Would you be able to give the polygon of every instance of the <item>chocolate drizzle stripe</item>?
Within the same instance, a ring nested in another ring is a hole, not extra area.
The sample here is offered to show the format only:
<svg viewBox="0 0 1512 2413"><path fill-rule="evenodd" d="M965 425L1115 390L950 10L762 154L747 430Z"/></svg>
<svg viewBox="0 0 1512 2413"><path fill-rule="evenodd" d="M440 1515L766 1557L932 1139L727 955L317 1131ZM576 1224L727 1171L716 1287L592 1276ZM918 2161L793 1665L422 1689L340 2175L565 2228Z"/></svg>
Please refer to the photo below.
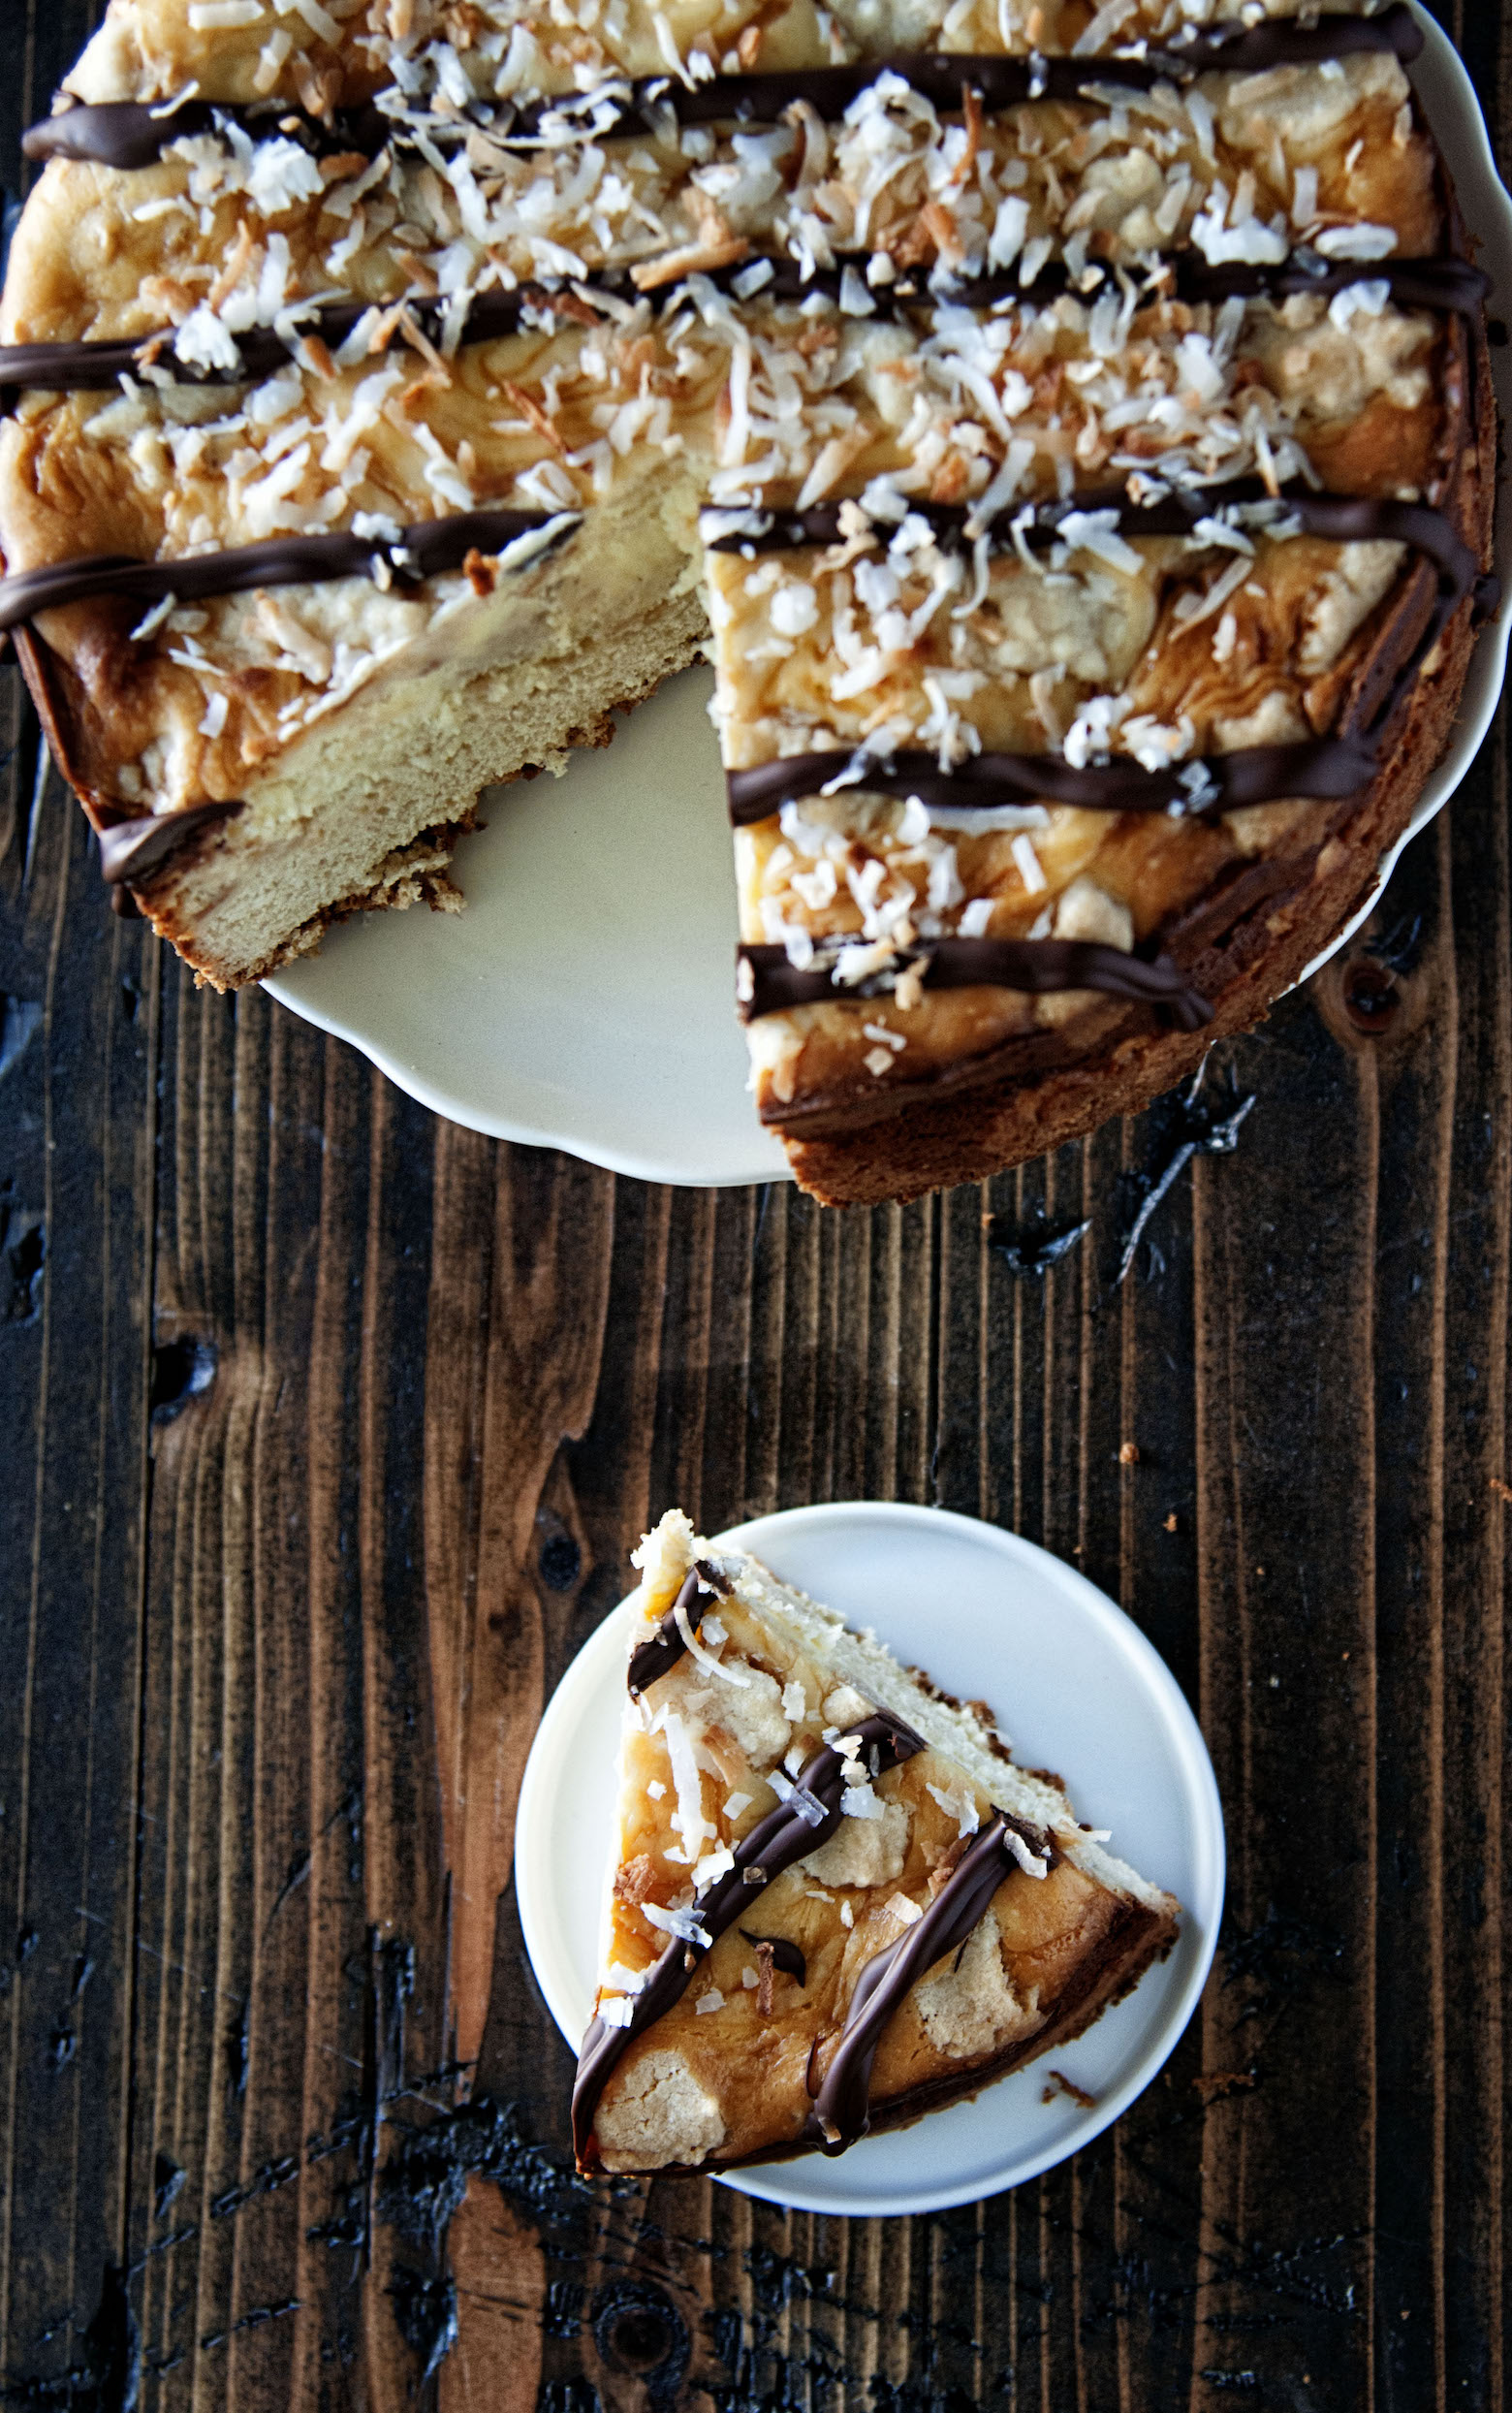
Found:
<svg viewBox="0 0 1512 2413"><path fill-rule="evenodd" d="M1274 497L1259 478L1242 478L1216 484L1158 490L1145 502L1131 501L1123 486L1008 507L994 515L983 529L993 551L1007 551L1021 535L1032 549L1056 543L1068 516L1115 511L1118 533L1134 537L1188 536L1202 521L1227 511L1252 515L1245 532L1264 538L1282 528L1342 542L1388 540L1410 545L1432 559L1460 601L1473 589L1480 566L1446 513L1426 505L1318 493L1290 485ZM802 511L706 510L700 531L709 551L759 555L836 545L857 506L834 502ZM976 533L971 506L939 504L907 498L907 514L927 521L941 548L968 549ZM872 522L881 544L894 532L887 523Z"/></svg>
<svg viewBox="0 0 1512 2413"><path fill-rule="evenodd" d="M973 1934L1004 1880L1020 1865L1006 1839L1012 1829L1053 1867L1059 1857L1043 1834L999 1811L970 1845L918 1921L865 1964L857 1980L841 2038L829 2064L808 2122L808 2135L826 2153L837 2154L866 2133L871 2070L884 2029L917 1980Z"/></svg>
<svg viewBox="0 0 1512 2413"><path fill-rule="evenodd" d="M594 2117L605 2086L628 2046L677 2002L711 1945L752 1908L758 1889L825 1843L840 1825L843 1759L839 1750L826 1744L803 1764L792 1795L762 1819L734 1849L734 1865L691 1906L709 1946L674 1937L647 1973L646 1984L633 1999L629 2026L614 2026L595 2016L583 2040L573 2096L573 2140L580 2165L588 2162ZM852 1730L861 1736L862 1754L878 1774L899 1764L927 1747L922 1737L890 1712L878 1709ZM807 1817L794 1804L796 1795L803 1796L811 1811Z"/></svg>
<svg viewBox="0 0 1512 2413"><path fill-rule="evenodd" d="M1130 757L1078 768L1061 756L986 752L942 771L935 754L904 748L886 760L866 761L863 777L846 782L860 792L914 799L951 812L984 810L1006 805L1049 803L1113 812L1139 811L1188 817L1291 797L1341 798L1368 787L1377 769L1374 751L1361 740L1335 736L1294 744L1258 746L1209 756L1169 771L1147 771ZM842 749L781 758L725 775L731 821L740 827L766 820L782 803L815 797L857 760Z"/></svg>
<svg viewBox="0 0 1512 2413"><path fill-rule="evenodd" d="M235 127L259 141L280 133L298 140L317 157L358 150L371 157L387 145L395 129L376 108L335 111L328 120L278 100L251 106L194 98L174 105L123 102L83 104L65 91L56 96L66 105L25 130L20 141L24 157L39 164L54 159L85 162L123 172L151 166L173 142Z"/></svg>
<svg viewBox="0 0 1512 2413"><path fill-rule="evenodd" d="M446 516L406 526L396 542L331 531L271 539L253 545L152 561L125 556L87 556L0 577L0 631L11 628L46 610L100 596L193 600L270 587L381 575L405 586L461 567L470 552L496 556L520 538L561 523L554 544L571 534L578 515L501 509ZM1288 493L1282 501L1308 531L1343 541L1384 537L1413 545L1434 560L1452 609L1474 586L1478 565L1444 515L1424 506ZM1264 488L1249 480L1164 495L1151 505L1132 505L1117 491L1026 507L1034 514L1025 533L1031 543L1052 543L1067 512L1117 508L1124 532L1151 536L1188 532L1197 519L1213 510L1264 501ZM804 513L742 514L740 530L709 538L711 551L774 551L835 543L840 535L840 505L823 505ZM737 821L766 817L745 799L764 796L782 766L730 775L732 812ZM919 503L909 508L928 519L944 542L964 541L970 508ZM806 779L813 765L819 784L835 776L835 756L793 757ZM981 757L951 778L974 776L982 763L1041 763L1037 757ZM999 514L989 531L999 545L1011 541L1011 524L1022 512ZM1059 801L1097 803L1095 773L1085 795L1066 793ZM1142 809L1165 809L1186 792L1179 786Z"/></svg>
<svg viewBox="0 0 1512 2413"><path fill-rule="evenodd" d="M142 885L196 835L235 818L244 809L241 800L210 801L160 815L139 817L118 822L99 833L101 873L105 882L120 890L128 883Z"/></svg>
<svg viewBox="0 0 1512 2413"><path fill-rule="evenodd" d="M0 346L0 397L20 390L111 390L123 376L222 387L271 375L296 354L306 335L338 349L363 317L400 304L343 301L323 303L297 317L287 336L267 326L232 336L240 359L236 368L209 367L178 359L171 326L139 336ZM1359 283L1384 283L1402 306L1470 315L1480 307L1491 285L1486 272L1454 256L1333 263L1303 251L1278 264L1209 264L1193 251L1177 251L1161 256L1175 297L1192 302L1312 294L1325 299ZM1051 261L1026 284L1012 271L932 282L905 272L890 286L866 289L875 315L889 319L908 310L955 306L983 309L1004 301L1039 302L1070 292L1085 303L1118 278L1112 264L1094 262L1073 282L1064 262ZM608 303L643 299L628 270L605 270L567 288L531 283L510 293L489 292L471 302L458 340L470 346L516 334L527 316L565 302L575 312L602 293ZM794 302L817 294L837 302L846 271L864 276L871 254L837 255L834 268L805 270L787 255L761 255L700 274L726 292L760 264L772 272L746 303ZM439 346L444 334L445 304L427 296L398 298L425 339ZM680 305L687 285L683 279L652 293L664 309Z"/></svg>
<svg viewBox="0 0 1512 2413"><path fill-rule="evenodd" d="M627 124L653 128L668 112L678 125L772 122L799 101L831 122L884 73L895 74L937 108L956 110L967 85L990 111L1036 100L1075 101L1093 85L1141 91L1213 72L1253 74L1280 66L1325 64L1352 55L1388 53L1406 64L1420 53L1425 37L1401 0L1370 19L1332 16L1310 26L1288 18L1227 34L1195 33L1184 43L1146 48L1142 54L1081 56L905 52L835 67L713 78L688 87L663 76L546 98L504 117L485 106L454 122L459 139L478 128L499 143L571 140L578 129L598 139ZM330 124L276 103L253 110L196 99L172 110L128 103L75 105L30 128L22 140L27 158L86 160L122 170L146 166L180 136L215 130L218 119L255 135L296 129L314 150L377 149L405 140L404 121L374 109L335 112ZM425 133L432 142L441 130L431 119Z"/></svg>
<svg viewBox="0 0 1512 2413"><path fill-rule="evenodd" d="M529 556L533 563L572 533L582 515L501 509L457 514L408 525L396 542L335 531L274 538L247 546L154 561L120 556L90 556L0 578L0 630L12 628L43 611L96 597L118 595L140 600L201 599L265 587L328 582L350 577L378 577L405 587L463 566L469 553L497 556L521 538L552 527L551 543Z"/></svg>
<svg viewBox="0 0 1512 2413"><path fill-rule="evenodd" d="M905 968L917 968L924 987L940 990L991 985L1039 996L1084 989L1161 1009L1181 1031L1195 1032L1212 1020L1212 1005L1186 982L1179 967L1162 955L1152 960L1095 942L1054 939L999 939L948 937L898 952L880 974L854 984L838 983L830 966L796 968L780 945L745 944L738 948L740 1013L744 1022L813 1003L869 1000L889 994L884 983Z"/></svg>
<svg viewBox="0 0 1512 2413"><path fill-rule="evenodd" d="M732 1589L727 1578L708 1561L698 1561L687 1573L673 1608L662 1618L653 1634L632 1652L627 1668L627 1691L636 1699L684 1656L688 1647L677 1616L679 1607L695 1634L704 1611L698 1601L701 1593L710 1598L727 1597Z"/></svg>

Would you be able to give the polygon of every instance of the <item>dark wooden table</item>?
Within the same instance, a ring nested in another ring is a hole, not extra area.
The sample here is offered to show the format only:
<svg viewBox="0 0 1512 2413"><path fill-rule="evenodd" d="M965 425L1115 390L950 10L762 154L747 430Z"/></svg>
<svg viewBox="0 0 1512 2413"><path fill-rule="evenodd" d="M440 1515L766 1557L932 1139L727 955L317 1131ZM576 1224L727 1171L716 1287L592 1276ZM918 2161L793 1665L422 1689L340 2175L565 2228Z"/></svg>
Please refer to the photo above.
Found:
<svg viewBox="0 0 1512 2413"><path fill-rule="evenodd" d="M88 841L10 667L0 673L0 2377L8 2399L81 2409L401 2407L438 2388L445 2413L711 2408L1143 2413L1241 2401L1296 2409L1503 2406L1505 1604L1512 951L1504 733L1402 867L1369 932L1252 1038L1217 1051L1196 1112L1168 1104L1014 1176L901 1211L827 1215L795 1193L660 1191L449 1127L256 992L218 999L106 905ZM698 2181L582 2189L564 2160L570 2063L523 1963L510 1886L511 1817L525 1748L557 1672L624 1588L626 1550L672 1501L711 1528L771 1508L859 1493L931 1502L996 1519L1068 1555L1128 1608L1177 1670L1203 1721L1229 1820L1229 1916L1202 2013L1157 2083L1078 2159L1013 2195L927 2220L861 2222L785 2215ZM4 0L3 158L81 45L90 16L79 0ZM1512 130L1504 10L1444 8L1504 135ZM1156 1209L1120 1286L1119 1254L1149 1181L1254 1096L1231 1154L1198 1152ZM1012 1261L1039 1213L1088 1234L1040 1276Z"/></svg>

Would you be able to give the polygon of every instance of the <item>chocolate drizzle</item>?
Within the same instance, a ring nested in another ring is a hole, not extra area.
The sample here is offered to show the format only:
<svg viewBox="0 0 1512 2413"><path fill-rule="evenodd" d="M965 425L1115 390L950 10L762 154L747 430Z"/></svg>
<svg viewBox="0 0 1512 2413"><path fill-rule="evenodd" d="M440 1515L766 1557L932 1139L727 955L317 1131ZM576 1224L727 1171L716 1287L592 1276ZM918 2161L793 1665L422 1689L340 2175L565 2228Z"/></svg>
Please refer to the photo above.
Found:
<svg viewBox="0 0 1512 2413"><path fill-rule="evenodd" d="M278 537L248 546L152 561L122 556L96 556L46 565L0 579L0 630L9 629L46 610L96 597L119 595L141 600L198 599L261 588L367 576L383 584L412 585L462 566L469 553L497 556L521 538L551 527L551 542L529 556L533 564L574 531L581 515L501 509L457 514L405 526L396 541L334 531Z"/></svg>
<svg viewBox="0 0 1512 2413"><path fill-rule="evenodd" d="M859 757L863 773L843 782L864 793L912 798L954 813L1019 804L1051 803L1111 812L1141 811L1189 817L1292 797L1343 798L1368 787L1377 769L1373 750L1354 738L1335 736L1290 744L1258 746L1204 757L1170 770L1147 771L1130 756L1077 768L1062 756L985 752L943 771L933 753L904 748L889 758ZM812 797L857 766L858 758L841 749L784 757L725 775L731 821L739 828L765 820L784 802Z"/></svg>
<svg viewBox="0 0 1512 2413"><path fill-rule="evenodd" d="M503 116L483 103L446 127L427 119L427 142L452 131L462 141L476 128L497 143L554 143L656 126L668 115L678 125L771 123L800 101L834 122L884 73L896 75L939 110L957 110L967 85L990 111L1037 100L1076 101L1093 86L1144 91L1215 71L1247 75L1285 65L1315 65L1365 53L1393 54L1405 64L1420 54L1424 35L1401 0L1369 19L1330 15L1311 26L1284 18L1244 30L1205 33L1135 52L1082 56L906 52L841 66L713 78L686 86L666 76L547 97ZM123 171L147 165L179 137L234 124L252 134L292 133L317 151L376 150L410 141L402 114L391 117L377 108L334 112L329 123L274 102L252 109L193 98L175 107L122 103L72 106L32 127L22 139L27 158L86 160Z"/></svg>
<svg viewBox="0 0 1512 2413"><path fill-rule="evenodd" d="M939 547L964 550L982 533L993 551L1006 551L1022 539L1035 550L1060 542L1067 518L1116 511L1118 533L1131 537L1190 536L1202 521L1236 513L1235 524L1254 536L1305 533L1341 542L1387 540L1410 545L1430 557L1452 588L1456 604L1475 588L1479 564L1446 514L1430 506L1379 499L1320 494L1292 483L1273 496L1260 479L1251 477L1178 488L1149 479L1149 500L1132 501L1125 485L1007 506L979 526L972 507L907 498L907 515L927 521ZM707 550L755 555L828 546L841 542L858 507L835 501L803 510L709 509L701 517L701 531ZM883 545L894 531L888 523L871 522Z"/></svg>
<svg viewBox="0 0 1512 2413"><path fill-rule="evenodd" d="M1212 1020L1213 1006L1186 982L1179 966L1161 954L1152 960L1095 942L1055 939L999 939L948 937L897 952L885 968L868 979L843 985L835 979L833 964L797 969L781 945L743 944L738 948L738 1008L742 1022L818 1002L842 1002L886 997L898 973L914 968L926 988L940 990L992 985L1037 996L1082 989L1158 1008L1181 1031L1196 1032Z"/></svg>
<svg viewBox="0 0 1512 2413"><path fill-rule="evenodd" d="M864 1965L856 1983L841 2038L828 2066L809 2120L808 2137L829 2154L837 2154L866 2134L868 2125L870 2072L884 2029L915 1982L971 1936L1004 1880L1020 1862L1006 1839L1012 1830L1050 1869L1060 1857L1046 1835L1000 1810L972 1841L921 1919Z"/></svg>
<svg viewBox="0 0 1512 2413"><path fill-rule="evenodd" d="M401 307L426 341L439 346L444 336L445 303L417 294L379 303L351 300L321 302L301 312L297 303L284 317L292 322L287 338L271 327L256 327L232 336L240 359L237 368L205 367L177 358L172 325L133 337L0 346L0 390L22 388L87 391L113 388L122 376L225 386L272 374L296 354L306 335L337 348L364 317ZM479 344L515 333L530 307L549 307L552 298L547 289L527 286L509 293L493 291L472 300L460 340Z"/></svg>
<svg viewBox="0 0 1512 2413"><path fill-rule="evenodd" d="M208 368L177 357L172 326L131 337L0 346L0 398L18 390L87 391L112 389L123 375L226 387L275 373L310 335L338 348L365 315L402 307L427 341L439 345L444 336L445 303L417 294L382 303L339 300L293 309L289 334L262 326L233 335L239 365ZM1364 262L1329 262L1307 250L1277 264L1209 264L1189 250L1162 255L1163 278L1146 282L1150 302L1168 292L1190 302L1310 294L1326 299L1354 284L1385 283L1401 306L1468 314L1480 308L1491 284L1486 272L1453 256ZM873 314L892 318L911 308L986 307L1007 301L1035 302L1070 292L1084 303L1119 277L1112 263L1091 262L1074 283L1064 261L1050 261L1025 284L1013 270L972 277L900 275L892 285L866 289ZM566 300L573 310L644 298L628 270L605 269L564 290L553 284L532 284L473 299L457 340L476 345L514 335L532 313L549 313ZM786 255L765 255L699 273L724 291L764 264L772 274L747 300L764 303L799 302L816 294L837 301L847 272L864 277L871 254L837 255L833 268L805 267ZM683 279L655 292L664 308L679 304L687 289Z"/></svg>
<svg viewBox="0 0 1512 2413"><path fill-rule="evenodd" d="M224 824L244 810L241 800L206 802L171 812L123 820L100 832L100 866L104 881L120 891L129 883L142 886L197 834Z"/></svg>
<svg viewBox="0 0 1512 2413"><path fill-rule="evenodd" d="M654 1633L632 1653L627 1669L627 1691L636 1699L684 1656L688 1647L677 1618L679 1608L695 1633L705 1609L700 1603L701 1593L710 1598L727 1597L732 1589L728 1579L710 1562L700 1560L690 1570L678 1593L673 1609L662 1618Z"/></svg>
<svg viewBox="0 0 1512 2413"><path fill-rule="evenodd" d="M374 107L333 111L328 120L277 100L247 107L197 98L155 104L125 102L83 104L65 92L58 96L66 105L25 131L20 141L24 157L39 164L54 159L88 162L122 172L149 166L174 142L235 126L257 140L279 134L296 138L317 157L357 150L375 156L394 132L391 121Z"/></svg>
<svg viewBox="0 0 1512 2413"><path fill-rule="evenodd" d="M614 2026L595 2016L583 2040L573 2096L574 2145L581 2165L589 2161L593 2121L605 2085L628 2046L678 2001L709 1950L750 1907L754 1892L825 1843L840 1825L845 1754L826 1744L805 1762L791 1794L758 1823L734 1849L734 1865L692 1905L692 1914L709 1942L673 1937L649 1970L641 1991L633 1997L629 2025ZM922 1737L891 1713L879 1708L847 1733L860 1736L860 1755L877 1775L903 1762L927 1747Z"/></svg>

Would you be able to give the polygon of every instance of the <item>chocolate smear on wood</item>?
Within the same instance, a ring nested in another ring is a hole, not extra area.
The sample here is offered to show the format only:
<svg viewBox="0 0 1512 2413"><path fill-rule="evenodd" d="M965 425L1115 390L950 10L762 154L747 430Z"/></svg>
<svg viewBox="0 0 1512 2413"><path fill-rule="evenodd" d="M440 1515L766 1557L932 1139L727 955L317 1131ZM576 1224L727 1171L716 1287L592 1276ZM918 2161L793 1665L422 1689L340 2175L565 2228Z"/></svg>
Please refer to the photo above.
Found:
<svg viewBox="0 0 1512 2413"><path fill-rule="evenodd" d="M44 1008L40 1001L0 994L0 1078L4 1077L19 1060L44 1018Z"/></svg>
<svg viewBox="0 0 1512 2413"><path fill-rule="evenodd" d="M134 2413L140 2397L142 2369L142 2344L124 2270L109 2263L103 2272L99 2304L84 2333L82 2363L56 2376L8 2379L0 2390L6 2399L40 2407L63 2407L70 2413Z"/></svg>
<svg viewBox="0 0 1512 2413"><path fill-rule="evenodd" d="M243 2002L225 2041L227 2082L231 2093L238 2098L244 2094L247 2080L249 2048L249 2005Z"/></svg>
<svg viewBox="0 0 1512 2413"><path fill-rule="evenodd" d="M1090 1217L1070 1223L1053 1224L1040 1210L1012 1228L1006 1216L994 1214L987 1219L985 1227L988 1246L1018 1279L1042 1280L1049 1270L1067 1256L1091 1227Z"/></svg>
<svg viewBox="0 0 1512 2413"><path fill-rule="evenodd" d="M421 2363L420 2385L429 2382L456 2342L458 2334L457 2286L449 2270L437 2277L430 2277L404 2265L395 2265L389 2288L400 2333Z"/></svg>
<svg viewBox="0 0 1512 2413"><path fill-rule="evenodd" d="M1165 1133L1166 1154L1156 1169L1139 1176L1141 1194L1122 1235L1115 1287L1121 1286L1133 1267L1139 1248L1157 1210L1184 1171L1197 1156L1235 1153L1241 1127L1256 1102L1256 1094L1229 1101L1226 1115L1201 1102L1200 1094L1207 1066L1206 1058L1188 1088L1175 1102L1175 1115Z"/></svg>

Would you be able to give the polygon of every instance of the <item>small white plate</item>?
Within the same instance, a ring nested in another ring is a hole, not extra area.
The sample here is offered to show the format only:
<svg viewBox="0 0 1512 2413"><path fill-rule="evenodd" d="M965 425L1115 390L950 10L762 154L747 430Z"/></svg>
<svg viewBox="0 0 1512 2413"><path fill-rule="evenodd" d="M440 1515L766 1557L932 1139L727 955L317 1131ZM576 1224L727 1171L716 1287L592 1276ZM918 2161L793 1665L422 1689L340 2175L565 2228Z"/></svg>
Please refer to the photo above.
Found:
<svg viewBox="0 0 1512 2413"><path fill-rule="evenodd" d="M925 1661L932 1679L959 1697L986 1699L1004 1723L1021 1762L1063 1774L1080 1819L1113 1830L1112 1849L1181 1900L1184 1915L1175 1951L1079 2040L906 2130L864 2140L839 2158L813 2154L724 2177L739 2192L798 2209L866 2215L923 2212L976 2200L1033 2177L1089 2143L1151 2081L1193 2014L1213 1957L1224 1895L1224 1834L1216 1785L1202 1735L1174 1676L1130 1620L1078 1572L1021 1537L954 1513L900 1504L863 1502L809 1507L754 1520L714 1539L755 1553L778 1574L874 1631L905 1661ZM612 1829L630 1603L624 1602L601 1625L567 1670L544 1715L523 1776L517 1822L515 1875L524 1943L551 2012L575 2051L593 2005L605 1852ZM1042 2101L1051 2062L1096 2100L1086 2109L1058 2091Z"/></svg>
<svg viewBox="0 0 1512 2413"><path fill-rule="evenodd" d="M563 1148L592 1162L649 1181L727 1187L787 1178L785 1155L755 1118L733 1000L734 888L717 746L705 713L712 680L700 669L670 683L630 718L607 752L579 754L565 775L488 792L488 829L460 847L455 873L469 902L460 918L418 911L355 918L264 986L303 1019L359 1046L399 1087L440 1115L492 1136ZM1512 321L1512 206L1497 175L1473 85L1445 33L1419 8L1428 43L1411 74L1456 176L1463 207L1494 280L1491 310ZM1489 728L1502 685L1512 604L1480 637L1452 743L1361 912L1310 968L1315 971L1373 907L1399 853L1457 788ZM1512 503L1504 491L1497 524L1496 565L1512 592ZM1512 353L1493 353L1499 408L1512 421Z"/></svg>

